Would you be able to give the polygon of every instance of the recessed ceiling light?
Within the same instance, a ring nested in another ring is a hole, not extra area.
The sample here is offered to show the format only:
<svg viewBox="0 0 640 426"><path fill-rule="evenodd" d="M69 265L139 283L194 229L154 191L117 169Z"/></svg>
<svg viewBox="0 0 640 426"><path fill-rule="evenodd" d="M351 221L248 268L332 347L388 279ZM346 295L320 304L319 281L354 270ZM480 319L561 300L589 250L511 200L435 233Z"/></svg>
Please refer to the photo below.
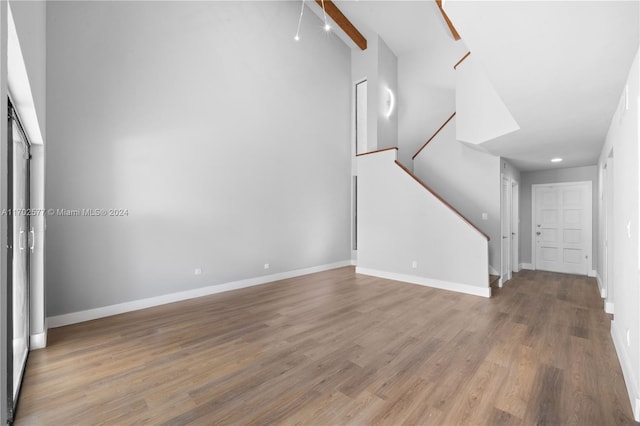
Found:
<svg viewBox="0 0 640 426"><path fill-rule="evenodd" d="M552 161L550 162L556 163L561 162L564 160L561 158L554 158L550 160Z"/></svg>
<svg viewBox="0 0 640 426"><path fill-rule="evenodd" d="M325 23L324 30L328 32L329 31L331 30L331 26L327 23L326 25Z"/></svg>

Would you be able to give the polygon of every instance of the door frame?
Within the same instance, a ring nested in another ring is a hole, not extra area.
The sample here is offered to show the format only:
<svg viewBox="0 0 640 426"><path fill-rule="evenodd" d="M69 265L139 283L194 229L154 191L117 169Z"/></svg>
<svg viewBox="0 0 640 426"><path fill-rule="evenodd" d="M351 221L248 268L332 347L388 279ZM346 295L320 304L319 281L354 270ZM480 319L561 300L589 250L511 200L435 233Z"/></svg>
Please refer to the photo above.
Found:
<svg viewBox="0 0 640 426"><path fill-rule="evenodd" d="M613 149L607 157L603 168L602 211L603 241L599 243L603 250L599 255L603 260L603 269L601 279L604 291L605 304L604 302L605 313L614 314L614 289L613 285L614 281L613 259L614 253L614 246L613 242L614 236L614 216L613 212L614 192L615 176L614 178L615 163Z"/></svg>
<svg viewBox="0 0 640 426"><path fill-rule="evenodd" d="M25 250L26 260L25 270L26 274L25 279L26 314L25 319L27 323L27 332L25 339L27 354L20 371L18 387L14 397L13 333L13 267L14 253L13 246L15 242L13 239L14 215L6 215L7 242L5 275L7 291L6 299L7 303L6 316L7 323L6 338L6 357L7 373L6 382L7 400L2 402L8 404L6 415L9 422L13 422L20 394L31 347L31 288L30 275L31 261L29 231L31 223L29 215L25 214L26 220ZM9 96L7 103L7 169L6 190L7 198L6 202L7 210L11 212L15 207L13 200L13 183L15 178L13 165L15 152L13 133L14 126L21 135L27 154L25 176L25 193L26 210L30 210L31 184L31 167L30 140L23 126L18 112ZM9 347L11 347L11 352L9 357Z"/></svg>
<svg viewBox="0 0 640 426"><path fill-rule="evenodd" d="M587 213L589 238L588 241L587 251L589 258L587 265L587 272L586 276L592 276L593 266L593 194L593 185L592 181L576 181L574 182L546 183L542 184L532 184L531 187L532 206L531 219L531 247L532 269L537 270L536 230L536 188L543 187L557 187L579 185L585 185L587 188L590 202Z"/></svg>
<svg viewBox="0 0 640 426"><path fill-rule="evenodd" d="M519 244L520 240L519 233L520 218L519 213L519 200L520 196L519 187L519 182L514 179L511 179L511 224L511 252L510 263L511 271L516 273L520 271L519 252Z"/></svg>
<svg viewBox="0 0 640 426"><path fill-rule="evenodd" d="M500 274L501 286L506 282L512 278L512 238L511 233L513 229L512 218L512 184L513 180L508 176L502 173L501 178L500 194L501 198L501 211L500 224L501 232L500 249L501 255L500 262ZM503 239L507 239L508 250L504 250ZM505 187L509 188L506 192L507 196L505 200Z"/></svg>

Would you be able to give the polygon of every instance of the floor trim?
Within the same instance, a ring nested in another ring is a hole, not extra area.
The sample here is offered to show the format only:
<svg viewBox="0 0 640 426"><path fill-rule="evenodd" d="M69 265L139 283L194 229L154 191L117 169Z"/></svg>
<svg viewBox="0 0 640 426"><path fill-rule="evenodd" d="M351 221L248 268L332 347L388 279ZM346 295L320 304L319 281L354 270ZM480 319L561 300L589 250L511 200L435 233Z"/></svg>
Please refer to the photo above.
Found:
<svg viewBox="0 0 640 426"><path fill-rule="evenodd" d="M610 314L614 314L614 304L613 302L605 301L604 307L605 313Z"/></svg>
<svg viewBox="0 0 640 426"><path fill-rule="evenodd" d="M47 318L49 328L54 328L138 310L175 302L244 288L268 283L276 281L329 270L351 265L351 260L339 262L279 273L210 286L143 299L112 305L54 316Z"/></svg>
<svg viewBox="0 0 640 426"><path fill-rule="evenodd" d="M635 420L640 422L640 392L638 392L638 386L635 378L633 372L624 341L616 325L615 321L611 321L611 334L614 345L621 367L628 394Z"/></svg>
<svg viewBox="0 0 640 426"><path fill-rule="evenodd" d="M535 270L533 264L529 263L521 263L520 265L520 269L531 270Z"/></svg>
<svg viewBox="0 0 640 426"><path fill-rule="evenodd" d="M45 348L47 344L47 329L46 329L41 333L30 335L30 350L35 350Z"/></svg>
<svg viewBox="0 0 640 426"><path fill-rule="evenodd" d="M491 296L491 287L478 287L470 285L457 283L422 277L383 271L374 270L368 268L356 267L356 273L366 275L387 279L399 281L430 287L457 292L490 298Z"/></svg>

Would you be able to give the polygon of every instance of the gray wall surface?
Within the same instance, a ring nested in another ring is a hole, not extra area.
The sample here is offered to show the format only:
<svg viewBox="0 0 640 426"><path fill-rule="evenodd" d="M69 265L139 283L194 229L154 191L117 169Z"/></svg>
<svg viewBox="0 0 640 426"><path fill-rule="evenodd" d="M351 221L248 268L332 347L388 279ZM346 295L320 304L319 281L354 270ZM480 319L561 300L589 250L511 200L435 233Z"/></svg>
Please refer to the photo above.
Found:
<svg viewBox="0 0 640 426"><path fill-rule="evenodd" d="M520 263L532 263L532 257L531 248L532 241L531 237L532 229L532 184L543 184L588 181L592 181L592 204L593 208L592 219L592 239L593 237L592 269L596 268L596 263L598 246L598 166L583 166L585 167L565 168L521 173L520 192Z"/></svg>
<svg viewBox="0 0 640 426"><path fill-rule="evenodd" d="M398 115L397 64L397 58L381 37L378 37L378 73L379 93L377 131L377 145L378 149L390 147L394 147L398 145ZM386 116L388 108L388 95L385 88L390 88L395 98L395 106L392 114L388 117Z"/></svg>
<svg viewBox="0 0 640 426"><path fill-rule="evenodd" d="M350 260L350 51L336 36L325 34L317 17L305 14L299 43L292 40L301 5L293 2L49 2L47 26L48 55L47 108L49 115L47 162L47 203L49 208L82 209L111 208L128 209L128 217L49 217L47 233L47 315L57 315L269 274ZM202 275L194 275L195 268L202 268Z"/></svg>
<svg viewBox="0 0 640 426"><path fill-rule="evenodd" d="M456 140L456 118L455 116L420 153L414 160L414 173L475 225L490 237L488 244L489 265L497 271L501 271L500 186L500 158L473 148ZM483 213L487 213L487 219L483 220Z"/></svg>
<svg viewBox="0 0 640 426"><path fill-rule="evenodd" d="M413 155L437 130L456 109L455 95L456 79L456 72L452 66L468 51L464 43L456 42L444 27L437 42L430 42L426 48L404 53L398 57L398 73L399 107L401 111L398 124L398 153L399 161L411 168Z"/></svg>

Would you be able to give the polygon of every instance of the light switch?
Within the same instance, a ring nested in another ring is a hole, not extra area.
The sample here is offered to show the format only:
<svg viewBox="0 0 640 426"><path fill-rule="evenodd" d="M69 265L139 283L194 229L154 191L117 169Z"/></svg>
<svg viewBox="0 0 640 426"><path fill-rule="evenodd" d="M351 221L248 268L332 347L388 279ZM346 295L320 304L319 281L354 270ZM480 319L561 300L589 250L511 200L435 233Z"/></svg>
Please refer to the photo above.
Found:
<svg viewBox="0 0 640 426"><path fill-rule="evenodd" d="M482 220L488 220L488 214L486 213L482 213Z"/></svg>

